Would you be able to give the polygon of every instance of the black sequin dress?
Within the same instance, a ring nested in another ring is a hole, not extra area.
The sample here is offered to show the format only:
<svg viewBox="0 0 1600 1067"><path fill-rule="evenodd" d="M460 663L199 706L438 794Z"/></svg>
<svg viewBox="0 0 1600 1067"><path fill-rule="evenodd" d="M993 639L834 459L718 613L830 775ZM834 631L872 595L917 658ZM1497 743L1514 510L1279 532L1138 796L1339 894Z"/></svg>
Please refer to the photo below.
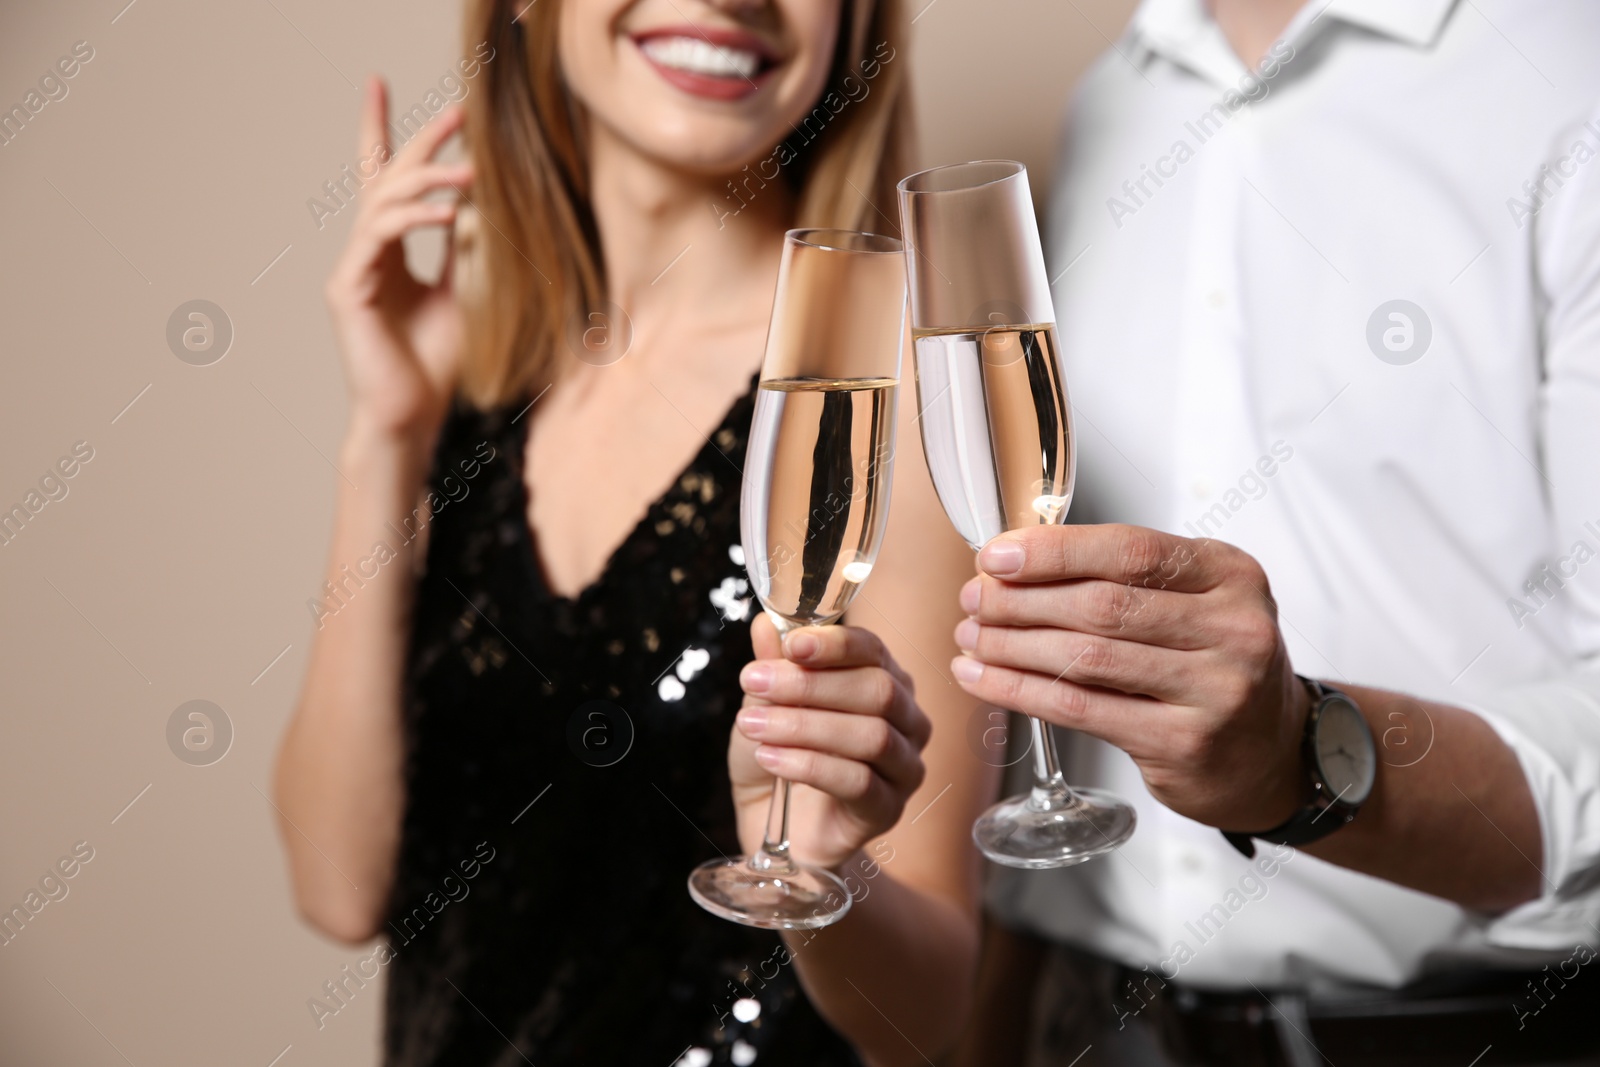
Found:
<svg viewBox="0 0 1600 1067"><path fill-rule="evenodd" d="M741 697L737 673L752 656L747 624L755 609L738 546L739 482L754 394L739 399L703 449L622 543L596 583L571 600L547 588L526 514L523 404L485 413L459 406L444 428L430 485L437 496L425 571L417 591L406 694L407 800L389 918L386 1065L704 1067L709 1064L859 1066L849 1046L816 1015L779 936L714 919L690 901L684 879L696 863L738 850L726 763L726 746Z"/></svg>

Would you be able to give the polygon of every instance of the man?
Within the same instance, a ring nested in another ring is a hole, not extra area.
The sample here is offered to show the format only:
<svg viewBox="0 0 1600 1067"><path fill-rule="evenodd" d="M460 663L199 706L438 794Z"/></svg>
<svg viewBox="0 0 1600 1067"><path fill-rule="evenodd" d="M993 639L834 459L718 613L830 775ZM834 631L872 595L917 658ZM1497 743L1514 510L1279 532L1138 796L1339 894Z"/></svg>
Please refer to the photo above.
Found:
<svg viewBox="0 0 1600 1067"><path fill-rule="evenodd" d="M1600 4L1556 0L1145 0L1126 35L1086 78L1073 112L1050 233L1057 314L1082 451L1074 520L1102 525L1035 529L990 543L967 590L955 676L973 696L1068 727L1067 779L1116 790L1138 807L1138 830L1119 853L1073 869L998 873L989 899L1001 922L1060 941L1039 1006L1054 1029L1050 1062L1113 1063L1540 1063L1600 1050L1588 964L1600 934L1600 312Z"/></svg>

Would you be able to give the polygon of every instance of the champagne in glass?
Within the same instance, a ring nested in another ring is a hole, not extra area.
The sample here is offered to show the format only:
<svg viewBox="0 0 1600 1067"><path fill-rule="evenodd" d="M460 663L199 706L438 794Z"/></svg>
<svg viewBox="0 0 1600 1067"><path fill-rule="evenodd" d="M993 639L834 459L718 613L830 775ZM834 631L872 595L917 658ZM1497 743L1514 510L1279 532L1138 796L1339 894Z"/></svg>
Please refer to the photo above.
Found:
<svg viewBox="0 0 1600 1067"><path fill-rule="evenodd" d="M1002 532L1064 521L1072 494L1076 462L1071 414L1055 338L1054 317L1025 168L1010 161L984 161L927 170L904 179L898 187L907 258L921 436L938 497L961 536L976 550ZM1131 835L1136 821L1133 808L1111 792L1068 787L1061 773L1052 734L1036 719L1030 719L1034 780L1032 790L990 808L973 826L974 841L989 859L1006 866L1035 869L1069 866L1115 849Z"/></svg>
<svg viewBox="0 0 1600 1067"><path fill-rule="evenodd" d="M888 237L842 230L794 230L787 233L744 471L741 504L741 530L746 563L757 596L782 635L803 626L831 624L841 618L872 570L882 541L889 502L906 287L901 243ZM790 784L776 781L762 846L754 856L709 861L689 875L691 897L714 914L747 925L775 929L820 928L842 919L851 905L849 890L833 871L797 863L791 855L788 826Z"/></svg>
<svg viewBox="0 0 1600 1067"><path fill-rule="evenodd" d="M781 630L838 620L871 571L882 539L891 475L897 379L891 378L818 379L786 378L760 382L751 433L742 502L741 527L749 569L756 593Z"/></svg>
<svg viewBox="0 0 1600 1067"><path fill-rule="evenodd" d="M976 548L1000 533L1030 525L1058 522L1067 510L1073 488L1075 461L1070 415L1051 323L1035 323L974 329L914 331L918 392L925 452L939 498L960 535Z"/></svg>

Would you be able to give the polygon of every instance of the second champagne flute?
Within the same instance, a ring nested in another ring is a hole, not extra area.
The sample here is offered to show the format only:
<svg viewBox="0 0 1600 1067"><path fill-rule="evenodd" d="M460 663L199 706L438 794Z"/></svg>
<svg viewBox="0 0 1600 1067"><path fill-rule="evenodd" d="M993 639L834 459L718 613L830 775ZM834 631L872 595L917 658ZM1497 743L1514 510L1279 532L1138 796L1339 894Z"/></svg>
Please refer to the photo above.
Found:
<svg viewBox="0 0 1600 1067"><path fill-rule="evenodd" d="M787 232L742 481L741 530L747 569L759 601L782 635L802 626L830 624L839 620L871 572L882 541L889 503L906 293L905 265L899 240L847 230L806 229ZM825 868L796 863L789 841L790 783L775 781L762 847L752 856L706 862L689 875L689 894L707 911L743 925L777 929L820 928L841 919L852 899L841 878Z"/></svg>
<svg viewBox="0 0 1600 1067"><path fill-rule="evenodd" d="M926 170L904 179L898 186L908 269L921 437L937 493L957 531L976 551L1005 531L1064 521L1073 490L1076 457L1069 404L1055 338L1054 315L1025 167L1012 161L981 161ZM1062 775L1052 735L1039 720L1030 718L1034 780L1031 792L994 805L973 826L974 841L991 861L1020 869L1070 866L1115 849L1132 834L1136 817L1131 805L1108 791L1070 788Z"/></svg>

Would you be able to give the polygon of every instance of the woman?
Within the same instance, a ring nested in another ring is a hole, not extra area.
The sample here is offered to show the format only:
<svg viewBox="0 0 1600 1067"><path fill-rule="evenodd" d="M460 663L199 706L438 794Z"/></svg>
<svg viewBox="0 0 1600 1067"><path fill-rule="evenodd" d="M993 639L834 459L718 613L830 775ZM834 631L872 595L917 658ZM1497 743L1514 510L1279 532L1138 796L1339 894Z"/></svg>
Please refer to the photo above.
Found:
<svg viewBox="0 0 1600 1067"><path fill-rule="evenodd" d="M467 52L481 59L465 108L435 117L362 191L359 218L326 290L352 391L335 533L308 677L279 759L277 790L298 904L313 926L346 942L387 935L389 1064L772 1064L919 1063L949 1045L965 1014L976 951L977 869L966 828L994 786L963 742L970 706L932 664L949 662L958 586L971 564L934 502L910 420L904 418L890 538L857 616L885 634L843 626L792 634L785 649L751 602L737 547L738 480L784 229L798 223L886 229L906 124L895 0L476 0L466 16ZM683 879L698 861L758 846L775 773L796 781L791 837L798 857L839 870L858 898L846 920L822 932L777 935L720 922L691 903ZM452 258L436 285L410 275L400 239L413 229L455 226L458 205L426 197L454 190L464 202ZM386 97L374 82L364 107L362 153L385 139ZM435 153L465 122L472 162L441 163Z"/></svg>

